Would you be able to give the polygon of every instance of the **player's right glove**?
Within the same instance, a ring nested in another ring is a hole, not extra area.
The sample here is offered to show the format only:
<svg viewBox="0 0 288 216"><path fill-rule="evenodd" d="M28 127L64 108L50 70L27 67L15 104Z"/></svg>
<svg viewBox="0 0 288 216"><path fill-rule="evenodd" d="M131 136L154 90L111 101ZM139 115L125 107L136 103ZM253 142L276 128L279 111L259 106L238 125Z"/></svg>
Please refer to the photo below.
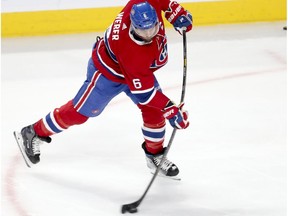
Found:
<svg viewBox="0 0 288 216"><path fill-rule="evenodd" d="M186 10L179 4L175 1L171 1L169 5L169 7L165 12L165 17L174 27L181 35L183 30L184 30L187 32L191 30L193 26L193 19L191 13Z"/></svg>
<svg viewBox="0 0 288 216"><path fill-rule="evenodd" d="M188 116L188 112L186 111L182 111L182 107L184 106L184 103L182 103L178 106L177 106L170 100L165 107L163 111L164 113L164 117L169 120L170 123L173 128L180 129L184 129L188 127L189 125Z"/></svg>

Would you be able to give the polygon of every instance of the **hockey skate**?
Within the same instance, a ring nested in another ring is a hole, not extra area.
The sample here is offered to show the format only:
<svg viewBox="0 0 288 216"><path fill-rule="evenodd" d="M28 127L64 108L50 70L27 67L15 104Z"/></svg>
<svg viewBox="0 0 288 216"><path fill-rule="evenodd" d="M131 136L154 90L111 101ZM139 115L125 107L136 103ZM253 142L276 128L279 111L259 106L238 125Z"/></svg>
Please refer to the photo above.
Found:
<svg viewBox="0 0 288 216"><path fill-rule="evenodd" d="M30 167L34 164L38 163L40 160L40 146L43 142L50 143L52 138L48 137L40 137L36 134L34 130L33 125L29 125L29 126L23 128L20 133L15 131L13 133L25 162L28 167Z"/></svg>
<svg viewBox="0 0 288 216"><path fill-rule="evenodd" d="M167 177L176 180L182 180L180 179L182 178L178 177L179 171L178 167L172 162L165 158L160 168L158 175L162 177ZM145 143L145 141L142 145L142 147L145 152L146 156L146 160L148 168L150 168L152 174L154 174L162 159L166 148L163 148L163 151L155 155L150 153L146 150Z"/></svg>

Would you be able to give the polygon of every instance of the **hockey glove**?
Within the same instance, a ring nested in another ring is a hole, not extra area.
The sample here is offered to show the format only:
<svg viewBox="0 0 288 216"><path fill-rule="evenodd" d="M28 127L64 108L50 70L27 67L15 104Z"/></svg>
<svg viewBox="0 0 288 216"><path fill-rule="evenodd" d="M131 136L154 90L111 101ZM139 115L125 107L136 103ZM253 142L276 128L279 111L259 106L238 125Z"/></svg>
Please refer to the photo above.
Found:
<svg viewBox="0 0 288 216"><path fill-rule="evenodd" d="M165 18L174 26L175 30L176 30L182 35L183 30L185 30L187 32L191 30L193 26L193 20L192 15L179 4L177 2L173 1L174 2L170 2L169 7L165 12Z"/></svg>
<svg viewBox="0 0 288 216"><path fill-rule="evenodd" d="M169 120L170 123L173 128L180 129L184 129L188 127L189 125L188 116L188 112L186 111L182 111L182 107L184 106L184 103L181 103L178 107L171 101L169 101L163 111L164 111L164 117Z"/></svg>

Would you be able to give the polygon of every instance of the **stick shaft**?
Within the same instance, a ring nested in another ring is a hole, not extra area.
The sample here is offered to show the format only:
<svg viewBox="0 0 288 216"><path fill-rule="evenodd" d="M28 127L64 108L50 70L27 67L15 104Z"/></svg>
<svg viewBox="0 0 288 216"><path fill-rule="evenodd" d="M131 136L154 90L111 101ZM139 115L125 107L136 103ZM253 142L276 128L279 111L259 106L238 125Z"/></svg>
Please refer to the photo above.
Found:
<svg viewBox="0 0 288 216"><path fill-rule="evenodd" d="M132 203L125 205L131 205L136 208L140 205L152 185L160 170L160 168L164 161L169 151L175 136L177 129L174 128L171 135L167 146L163 156L154 174L142 196L136 201ZM182 32L183 40L183 74L182 87L180 103L184 102L186 87L187 66L187 46L186 31L184 31Z"/></svg>
<svg viewBox="0 0 288 216"><path fill-rule="evenodd" d="M181 96L180 103L184 102L185 94L186 90L186 86L187 70L187 44L186 31L183 31L183 74L182 87L182 91Z"/></svg>

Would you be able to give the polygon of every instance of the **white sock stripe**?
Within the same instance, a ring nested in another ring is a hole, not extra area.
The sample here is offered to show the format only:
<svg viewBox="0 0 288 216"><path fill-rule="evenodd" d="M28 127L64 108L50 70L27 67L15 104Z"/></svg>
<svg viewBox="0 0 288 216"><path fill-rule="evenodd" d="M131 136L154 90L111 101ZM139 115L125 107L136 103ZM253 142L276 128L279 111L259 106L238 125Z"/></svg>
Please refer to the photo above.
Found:
<svg viewBox="0 0 288 216"><path fill-rule="evenodd" d="M165 127L166 129L165 124L163 127L159 128L149 128L143 125L142 127L142 131L144 139L145 139L152 142L159 142L163 140L165 136Z"/></svg>
<svg viewBox="0 0 288 216"><path fill-rule="evenodd" d="M50 132L54 134L56 133L49 127L49 126L46 120L46 116L45 118L42 118L42 120L46 129Z"/></svg>
<svg viewBox="0 0 288 216"><path fill-rule="evenodd" d="M164 136L163 138L154 138L146 136L143 136L145 140L147 140L153 142L159 142L163 140L164 140Z"/></svg>
<svg viewBox="0 0 288 216"><path fill-rule="evenodd" d="M53 112L50 112L50 117L53 123L57 129L61 131L65 130L65 128L63 128L59 125L55 119L54 114Z"/></svg>
<svg viewBox="0 0 288 216"><path fill-rule="evenodd" d="M146 131L150 132L154 133L153 132L157 133L165 131L166 127L165 125L161 128L149 128L143 125L142 128L142 129Z"/></svg>

